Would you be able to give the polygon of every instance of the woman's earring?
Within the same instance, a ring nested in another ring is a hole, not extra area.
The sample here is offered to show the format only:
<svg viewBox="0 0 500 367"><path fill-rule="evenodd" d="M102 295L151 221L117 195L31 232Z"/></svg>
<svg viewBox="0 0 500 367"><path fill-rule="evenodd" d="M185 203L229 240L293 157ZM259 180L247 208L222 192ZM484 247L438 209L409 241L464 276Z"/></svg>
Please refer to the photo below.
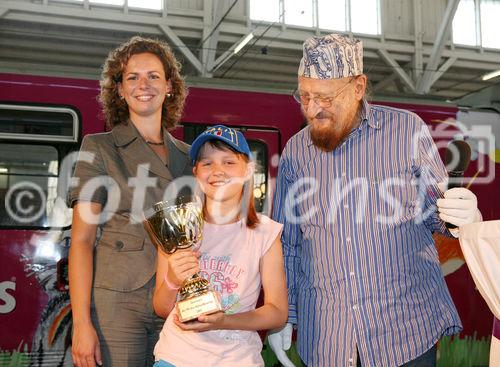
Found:
<svg viewBox="0 0 500 367"><path fill-rule="evenodd" d="M171 98L172 96L172 94L168 92L167 91L166 96L167 98Z"/></svg>

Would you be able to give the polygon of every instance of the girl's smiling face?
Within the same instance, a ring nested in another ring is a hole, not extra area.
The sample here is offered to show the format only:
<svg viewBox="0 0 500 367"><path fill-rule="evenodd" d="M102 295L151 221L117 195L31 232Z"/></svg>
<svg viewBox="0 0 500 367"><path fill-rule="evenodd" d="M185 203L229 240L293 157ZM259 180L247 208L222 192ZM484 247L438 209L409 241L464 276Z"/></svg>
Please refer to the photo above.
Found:
<svg viewBox="0 0 500 367"><path fill-rule="evenodd" d="M229 202L234 200L235 204L239 203L242 196L244 183L251 177L253 164L247 162L243 156L228 149L217 148L208 142L204 144L200 150L199 158L195 165L193 171L196 178L208 200L220 202Z"/></svg>

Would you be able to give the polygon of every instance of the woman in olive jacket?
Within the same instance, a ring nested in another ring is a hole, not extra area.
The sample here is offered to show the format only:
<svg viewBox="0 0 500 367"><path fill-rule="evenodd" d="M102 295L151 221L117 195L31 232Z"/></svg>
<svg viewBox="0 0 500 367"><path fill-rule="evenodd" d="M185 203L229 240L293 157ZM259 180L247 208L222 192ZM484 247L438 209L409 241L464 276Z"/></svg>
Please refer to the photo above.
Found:
<svg viewBox="0 0 500 367"><path fill-rule="evenodd" d="M73 176L75 183L68 196L69 205L73 207L72 238L69 257L70 292L73 316L72 356L76 366L152 366L154 349L163 321L154 314L152 300L157 253L142 225L142 213L162 199L175 178L192 175L188 156L188 145L172 137L168 130L177 124L182 114L186 92L179 70L179 65L167 44L163 42L139 37L134 37L109 53L102 70L100 99L110 132L85 136Z"/></svg>

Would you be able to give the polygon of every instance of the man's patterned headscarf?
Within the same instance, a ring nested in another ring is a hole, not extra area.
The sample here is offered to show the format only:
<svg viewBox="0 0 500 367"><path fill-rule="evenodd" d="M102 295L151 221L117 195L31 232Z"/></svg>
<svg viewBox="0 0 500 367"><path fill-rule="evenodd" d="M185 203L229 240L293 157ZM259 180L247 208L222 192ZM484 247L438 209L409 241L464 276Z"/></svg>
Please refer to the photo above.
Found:
<svg viewBox="0 0 500 367"><path fill-rule="evenodd" d="M312 37L306 40L303 45L303 56L300 63L298 71L298 76L300 76L317 79L335 79L354 76L363 74L363 49L362 42L356 39L352 39L346 36L338 34L330 34L322 37Z"/></svg>

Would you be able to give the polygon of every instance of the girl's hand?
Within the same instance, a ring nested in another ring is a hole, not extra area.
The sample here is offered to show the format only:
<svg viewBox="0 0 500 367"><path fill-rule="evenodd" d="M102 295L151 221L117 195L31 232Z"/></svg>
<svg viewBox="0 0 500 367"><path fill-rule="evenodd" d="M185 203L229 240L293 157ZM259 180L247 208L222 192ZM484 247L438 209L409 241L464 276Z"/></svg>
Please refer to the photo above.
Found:
<svg viewBox="0 0 500 367"><path fill-rule="evenodd" d="M203 331L224 329L225 324L227 319L227 315L224 312L220 311L209 315L203 315L199 316L197 320L191 321L184 323L180 322L177 314L173 315L173 320L176 325L181 329L185 331L195 331L199 332Z"/></svg>
<svg viewBox="0 0 500 367"><path fill-rule="evenodd" d="M189 250L177 251L173 254L168 256L168 269L166 275L169 283L177 287L180 287L184 281L186 279L195 274L199 271L199 259L200 253Z"/></svg>

